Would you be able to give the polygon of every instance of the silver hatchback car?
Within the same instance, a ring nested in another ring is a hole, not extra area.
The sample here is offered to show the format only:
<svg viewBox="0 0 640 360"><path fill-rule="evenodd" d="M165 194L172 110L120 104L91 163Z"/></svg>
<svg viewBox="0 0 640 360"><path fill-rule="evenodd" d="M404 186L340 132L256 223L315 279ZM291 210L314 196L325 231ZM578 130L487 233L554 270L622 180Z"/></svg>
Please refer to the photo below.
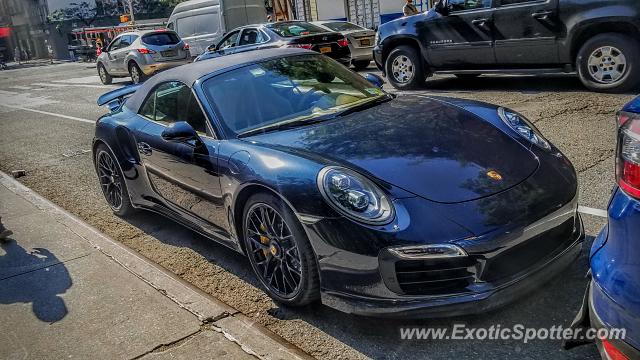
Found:
<svg viewBox="0 0 640 360"><path fill-rule="evenodd" d="M148 77L159 71L185 64L191 61L189 48L174 31L162 29L158 30L150 30L121 33L107 46L103 49L97 60L97 70L103 84L111 84L113 77L125 77L130 76L134 84L141 82Z"/></svg>

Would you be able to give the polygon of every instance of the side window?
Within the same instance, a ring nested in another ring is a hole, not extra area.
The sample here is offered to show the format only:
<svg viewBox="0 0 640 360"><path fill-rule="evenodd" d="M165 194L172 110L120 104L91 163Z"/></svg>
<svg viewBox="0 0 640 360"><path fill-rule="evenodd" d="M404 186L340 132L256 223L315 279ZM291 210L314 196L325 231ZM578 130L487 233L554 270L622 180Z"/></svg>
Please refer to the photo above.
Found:
<svg viewBox="0 0 640 360"><path fill-rule="evenodd" d="M191 90L186 107L187 111L186 120L198 133L202 135L206 135L206 118L199 105L194 94Z"/></svg>
<svg viewBox="0 0 640 360"><path fill-rule="evenodd" d="M150 119L155 120L154 116L156 95L155 90L146 100L142 106L139 112L139 114L145 117Z"/></svg>
<svg viewBox="0 0 640 360"><path fill-rule="evenodd" d="M125 35L121 37L121 42L120 40L119 48L122 48L127 47L131 45L131 36L129 35Z"/></svg>
<svg viewBox="0 0 640 360"><path fill-rule="evenodd" d="M450 11L458 11L478 9L489 8L491 7L491 0L448 0L448 7Z"/></svg>
<svg viewBox="0 0 640 360"><path fill-rule="evenodd" d="M130 35L130 44L134 44L132 43L134 42L140 37L137 35Z"/></svg>
<svg viewBox="0 0 640 360"><path fill-rule="evenodd" d="M234 31L226 36L218 45L217 50L220 50L228 48L234 47L238 38L239 34L239 31Z"/></svg>
<svg viewBox="0 0 640 360"><path fill-rule="evenodd" d="M118 49L120 45L121 37L119 37L114 40L113 40L109 46L108 51L113 51Z"/></svg>
<svg viewBox="0 0 640 360"><path fill-rule="evenodd" d="M187 121L199 134L206 135L206 118L201 109L193 93L189 87L179 82L168 82L158 86L151 96L150 95L140 109L139 114L157 122L167 125L179 121Z"/></svg>
<svg viewBox="0 0 640 360"><path fill-rule="evenodd" d="M264 41L261 32L260 32L256 29L243 29L241 37L239 43L240 46L244 45L248 45L260 43Z"/></svg>

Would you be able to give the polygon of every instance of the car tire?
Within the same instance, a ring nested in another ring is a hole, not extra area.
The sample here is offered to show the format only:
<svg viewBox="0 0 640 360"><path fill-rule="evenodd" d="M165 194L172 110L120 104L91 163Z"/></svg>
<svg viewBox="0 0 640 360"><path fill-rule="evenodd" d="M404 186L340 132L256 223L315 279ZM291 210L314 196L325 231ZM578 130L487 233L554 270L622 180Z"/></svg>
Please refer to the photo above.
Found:
<svg viewBox="0 0 640 360"><path fill-rule="evenodd" d="M113 212L115 214L122 217L130 215L136 211L131 203L127 187L126 181L117 162L116 158L109 148L103 144L99 144L96 149L94 163L99 183L104 196L107 203Z"/></svg>
<svg viewBox="0 0 640 360"><path fill-rule="evenodd" d="M356 60L352 61L352 63L353 66L356 71L360 71L364 70L368 68L371 62L370 60Z"/></svg>
<svg viewBox="0 0 640 360"><path fill-rule="evenodd" d="M111 75L109 75L105 67L102 63L98 63L98 74L102 83L105 85L109 85L112 84L113 79Z"/></svg>
<svg viewBox="0 0 640 360"><path fill-rule="evenodd" d="M129 72L131 79L134 84L142 83L146 80L146 76L135 62L131 61L129 65Z"/></svg>
<svg viewBox="0 0 640 360"><path fill-rule="evenodd" d="M576 61L576 66L580 80L590 90L602 92L626 92L637 86L640 81L640 51L638 47L638 42L623 34L611 33L606 33L595 36L587 41L580 49Z"/></svg>
<svg viewBox="0 0 640 360"><path fill-rule="evenodd" d="M390 83L397 89L401 90L414 89L424 85L426 79L424 73L422 56L414 47L403 45L392 50L388 56L385 63L385 71Z"/></svg>
<svg viewBox="0 0 640 360"><path fill-rule="evenodd" d="M456 77L462 80L469 80L474 79L480 76L480 74L454 74Z"/></svg>
<svg viewBox="0 0 640 360"><path fill-rule="evenodd" d="M256 276L270 297L276 302L282 305L294 307L306 306L320 299L320 283L316 256L306 235L301 224L289 206L276 196L266 193L258 193L251 196L246 202L243 212L243 238L247 255ZM266 216L260 217L262 210ZM284 220L282 228L280 220ZM291 292L287 294L287 286ZM272 267L272 272L267 271Z"/></svg>

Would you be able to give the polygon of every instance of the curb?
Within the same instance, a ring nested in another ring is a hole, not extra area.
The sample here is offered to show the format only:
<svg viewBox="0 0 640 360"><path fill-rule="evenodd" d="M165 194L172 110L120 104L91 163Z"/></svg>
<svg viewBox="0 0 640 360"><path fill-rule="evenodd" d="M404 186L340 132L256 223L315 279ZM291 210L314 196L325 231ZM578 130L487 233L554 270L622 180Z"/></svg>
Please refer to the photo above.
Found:
<svg viewBox="0 0 640 360"><path fill-rule="evenodd" d="M265 327L242 314L230 306L216 299L141 255L115 240L109 237L72 214L52 203L5 173L0 171L0 184L56 219L61 224L77 235L84 239L101 252L184 309L196 316L201 322L211 324L215 330L220 332L229 340L237 343L244 351L261 359L269 360L292 359L313 359L311 356Z"/></svg>

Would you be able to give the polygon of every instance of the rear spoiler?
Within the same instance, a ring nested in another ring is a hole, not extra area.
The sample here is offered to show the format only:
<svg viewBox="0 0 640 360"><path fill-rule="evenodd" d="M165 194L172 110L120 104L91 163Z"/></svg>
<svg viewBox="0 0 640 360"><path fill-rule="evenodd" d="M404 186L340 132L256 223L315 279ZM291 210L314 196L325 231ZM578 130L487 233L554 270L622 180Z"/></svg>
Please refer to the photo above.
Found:
<svg viewBox="0 0 640 360"><path fill-rule="evenodd" d="M115 100L121 100L118 102L122 103L123 100L134 93L143 84L133 84L135 85L130 85L119 88L106 93L102 95L98 98L97 103L100 106L104 106L102 105L108 104Z"/></svg>

